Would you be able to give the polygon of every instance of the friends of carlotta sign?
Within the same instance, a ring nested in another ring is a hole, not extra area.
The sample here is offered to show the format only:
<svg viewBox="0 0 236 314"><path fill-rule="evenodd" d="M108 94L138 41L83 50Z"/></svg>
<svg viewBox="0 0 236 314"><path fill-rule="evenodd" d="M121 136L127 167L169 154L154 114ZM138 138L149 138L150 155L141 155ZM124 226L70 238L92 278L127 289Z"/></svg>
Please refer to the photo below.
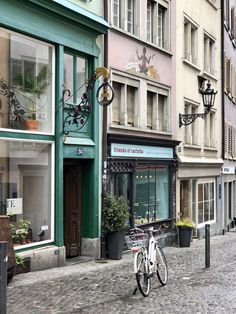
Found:
<svg viewBox="0 0 236 314"><path fill-rule="evenodd" d="M111 156L116 157L133 157L138 158L136 157L145 158L155 158L172 159L173 157L173 148L165 147L156 147L152 146L136 145L124 144L116 143L112 143L111 146Z"/></svg>

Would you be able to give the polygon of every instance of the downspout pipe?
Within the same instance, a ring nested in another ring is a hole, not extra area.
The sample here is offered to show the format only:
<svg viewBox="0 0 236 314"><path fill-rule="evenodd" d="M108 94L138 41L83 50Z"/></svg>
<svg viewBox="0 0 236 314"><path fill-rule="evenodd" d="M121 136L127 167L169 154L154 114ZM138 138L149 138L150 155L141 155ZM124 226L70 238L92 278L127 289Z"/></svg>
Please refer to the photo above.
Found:
<svg viewBox="0 0 236 314"><path fill-rule="evenodd" d="M222 122L222 147L221 152L222 150L222 156L221 154L223 161L225 158L225 102L224 91L225 73L224 54L224 47L225 49L224 40L224 0L221 0L221 79L222 77L221 83L221 87L222 91L221 94L221 98L222 106L221 104Z"/></svg>
<svg viewBox="0 0 236 314"><path fill-rule="evenodd" d="M107 180L107 131L107 106L103 106L103 111L102 138L102 193L101 197L102 201L101 207L103 213L103 210L105 206L106 188ZM106 32L104 35L104 67L108 68L108 35ZM106 251L105 246L106 248L105 239L105 234L104 236L102 229L101 232L101 258L105 258L106 256ZM108 23L108 2L109 1L105 0L103 1L104 11L104 18ZM103 215L101 212L101 223L103 220Z"/></svg>

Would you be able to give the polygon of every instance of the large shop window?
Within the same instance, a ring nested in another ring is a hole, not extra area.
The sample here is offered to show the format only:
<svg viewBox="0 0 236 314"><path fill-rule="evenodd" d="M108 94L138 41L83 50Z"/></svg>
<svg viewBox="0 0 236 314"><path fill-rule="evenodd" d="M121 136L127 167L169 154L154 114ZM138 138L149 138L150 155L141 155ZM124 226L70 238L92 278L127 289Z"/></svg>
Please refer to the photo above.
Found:
<svg viewBox="0 0 236 314"><path fill-rule="evenodd" d="M53 219L51 211L53 207L52 200L52 186L51 181L53 176L51 162L52 164L52 144L48 143L25 141L0 140L0 213L10 215L11 219L14 246L31 246L36 243L48 242L53 240Z"/></svg>
<svg viewBox="0 0 236 314"><path fill-rule="evenodd" d="M214 182L208 182L200 183L200 181L197 185L197 190L198 204L197 202L198 210L198 224L205 223L209 221L213 221L215 218L215 194L214 190L215 187Z"/></svg>
<svg viewBox="0 0 236 314"><path fill-rule="evenodd" d="M134 214L135 224L139 224L158 221L162 219L166 219L169 218L169 171L168 167L163 165L157 166L149 166L138 168L135 173L134 178Z"/></svg>
<svg viewBox="0 0 236 314"><path fill-rule="evenodd" d="M23 130L31 132L41 132L52 133L53 93L54 68L53 63L54 51L53 46L35 39L0 28L0 48L1 52L0 65L0 94L1 98L0 107L0 128Z"/></svg>

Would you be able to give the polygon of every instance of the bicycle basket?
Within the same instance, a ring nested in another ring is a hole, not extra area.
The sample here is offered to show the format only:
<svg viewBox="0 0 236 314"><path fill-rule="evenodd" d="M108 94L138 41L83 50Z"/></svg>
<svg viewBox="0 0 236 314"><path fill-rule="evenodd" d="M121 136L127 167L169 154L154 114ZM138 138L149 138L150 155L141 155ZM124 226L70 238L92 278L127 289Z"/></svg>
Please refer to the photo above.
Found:
<svg viewBox="0 0 236 314"><path fill-rule="evenodd" d="M128 249L129 249L133 252L135 252L139 251L141 247L146 247L148 244L148 234L144 233L135 233L137 234L133 234L126 236L125 237Z"/></svg>

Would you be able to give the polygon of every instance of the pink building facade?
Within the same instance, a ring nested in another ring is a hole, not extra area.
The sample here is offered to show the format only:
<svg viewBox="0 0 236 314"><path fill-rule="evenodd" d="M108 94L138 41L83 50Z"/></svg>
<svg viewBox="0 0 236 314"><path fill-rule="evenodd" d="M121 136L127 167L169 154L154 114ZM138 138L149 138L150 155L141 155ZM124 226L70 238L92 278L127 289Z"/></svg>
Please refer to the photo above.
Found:
<svg viewBox="0 0 236 314"><path fill-rule="evenodd" d="M122 195L128 200L130 207L130 225L147 226L169 221L172 227L172 221L175 217L175 183L176 161L175 148L178 144L175 137L176 129L176 123L172 123L176 119L175 96L175 45L175 20L175 1L161 0L153 1L127 0L123 1L115 0L108 0L107 5L107 19L111 26L106 39L107 56L105 56L105 62L111 73L111 79L115 95L112 105L107 108L107 147L106 164L108 176L107 188L109 193L117 195Z"/></svg>

